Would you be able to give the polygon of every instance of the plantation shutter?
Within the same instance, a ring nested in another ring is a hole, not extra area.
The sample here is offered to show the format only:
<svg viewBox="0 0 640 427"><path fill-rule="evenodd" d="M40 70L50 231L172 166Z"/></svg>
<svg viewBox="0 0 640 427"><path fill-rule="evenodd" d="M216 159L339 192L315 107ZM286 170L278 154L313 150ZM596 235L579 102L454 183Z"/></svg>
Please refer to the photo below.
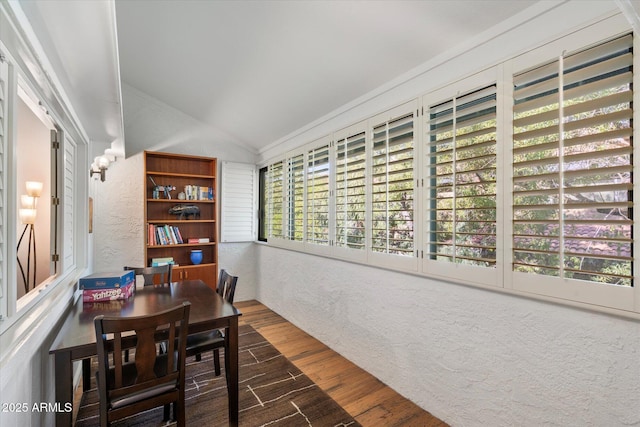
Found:
<svg viewBox="0 0 640 427"><path fill-rule="evenodd" d="M266 214L267 238L284 238L283 227L283 193L284 189L283 184L283 161L268 165L266 189L268 196L267 210Z"/></svg>
<svg viewBox="0 0 640 427"><path fill-rule="evenodd" d="M365 132L363 131L338 139L335 144L335 211L336 215L335 224L335 246L360 250L365 250L365 212L366 190L366 143Z"/></svg>
<svg viewBox="0 0 640 427"><path fill-rule="evenodd" d="M461 263L479 266L495 267L496 255L496 86L493 85L431 107L429 111L429 141L427 157L430 170L429 192L430 196L429 225L430 235L429 258L438 261Z"/></svg>
<svg viewBox="0 0 640 427"><path fill-rule="evenodd" d="M632 208L633 204L632 157L632 36L628 35L565 57L514 77L513 252L513 271L548 275L621 285L632 285Z"/></svg>
<svg viewBox="0 0 640 427"><path fill-rule="evenodd" d="M387 121L373 127L372 154L372 230L371 251L376 252L408 256L414 256L414 229L413 225L414 205L414 112Z"/></svg>
<svg viewBox="0 0 640 427"><path fill-rule="evenodd" d="M246 242L255 240L255 187L256 183L255 176L255 166L251 164L230 162L224 161L221 165L221 172L222 176L220 201L221 205L221 242Z"/></svg>
<svg viewBox="0 0 640 427"><path fill-rule="evenodd" d="M76 223L75 216L75 207L76 193L75 176L74 171L76 167L77 147L75 143L68 137L64 137L63 179L64 214L63 239L63 263L62 270L65 272L75 268L76 251L75 238ZM62 131L57 131L63 135Z"/></svg>
<svg viewBox="0 0 640 427"><path fill-rule="evenodd" d="M329 245L329 145L327 144L320 147L309 150L307 164L307 198L306 241L310 243L321 245Z"/></svg>
<svg viewBox="0 0 640 427"><path fill-rule="evenodd" d="M7 284L6 275L7 266L5 261L7 252L7 248L5 240L7 233L6 223L7 221L7 213L5 207L7 203L6 185L5 181L6 177L6 164L7 160L5 154L7 147L7 133L8 125L7 121L8 109L8 65L1 51L0 53L0 298L4 298L4 291ZM0 314L6 315L6 304L3 302L0 306Z"/></svg>
<svg viewBox="0 0 640 427"><path fill-rule="evenodd" d="M300 154L287 160L287 198L286 202L287 206L287 224L286 237L288 240L299 241L303 241L304 209L304 155Z"/></svg>

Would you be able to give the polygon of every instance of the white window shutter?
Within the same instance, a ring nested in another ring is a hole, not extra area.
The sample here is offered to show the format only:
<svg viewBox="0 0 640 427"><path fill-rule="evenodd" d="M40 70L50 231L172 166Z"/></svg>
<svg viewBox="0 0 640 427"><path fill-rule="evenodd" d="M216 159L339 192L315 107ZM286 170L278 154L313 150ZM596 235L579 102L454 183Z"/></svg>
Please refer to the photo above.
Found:
<svg viewBox="0 0 640 427"><path fill-rule="evenodd" d="M225 161L221 163L221 200L221 242L241 242L252 241L256 239L256 174L255 165L251 164L229 162Z"/></svg>
<svg viewBox="0 0 640 427"><path fill-rule="evenodd" d="M77 145L69 137L64 137L63 180L63 196L64 204L63 237L64 241L63 246L63 262L62 271L69 271L75 267L76 253L75 255L76 247L75 237L76 221L75 215L76 193L75 174L77 154Z"/></svg>
<svg viewBox="0 0 640 427"><path fill-rule="evenodd" d="M5 175L7 159L5 155L5 151L7 142L8 100L8 65L0 51L0 300L4 294L4 289L7 284L5 275L7 266L5 262L7 249L4 239L7 231L5 226L7 218L6 206ZM6 305L4 303L0 305L0 314L6 315L5 309Z"/></svg>

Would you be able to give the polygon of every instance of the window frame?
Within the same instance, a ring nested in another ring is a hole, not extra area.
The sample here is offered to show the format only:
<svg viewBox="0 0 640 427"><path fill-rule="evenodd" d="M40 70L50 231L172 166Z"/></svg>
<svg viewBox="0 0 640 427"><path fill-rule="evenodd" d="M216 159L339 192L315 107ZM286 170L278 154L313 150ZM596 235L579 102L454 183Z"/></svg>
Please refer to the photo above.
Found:
<svg viewBox="0 0 640 427"><path fill-rule="evenodd" d="M332 246L332 254L341 259L357 262L366 262L368 254L367 247L367 243L370 237L370 214L367 209L368 209L370 199L369 184L370 179L368 175L370 160L369 156L368 135L368 121L361 121L345 128L339 130L334 133L332 137L333 141L333 171L332 176L334 184L333 189L333 223L331 227L334 243ZM337 232L337 223L339 215L338 209L339 209L336 199L336 193L339 189L338 178L336 174L341 170L336 163L339 152L339 147L345 139L361 135L364 135L364 185L365 191L364 224L363 249L357 249L335 244Z"/></svg>
<svg viewBox="0 0 640 427"><path fill-rule="evenodd" d="M30 97L38 100L46 112L45 116L57 133L56 141L60 144L52 158L52 174L50 183L52 199L51 230L51 245L46 257L57 256L51 261L55 266L55 272L24 296L17 299L16 280L10 279L18 274L15 244L0 244L4 262L0 267L0 320L0 336L13 329L18 335L17 326L28 331L28 325L37 320L31 314L36 307L46 307L62 298L72 298L77 280L82 274L87 265L87 248L88 214L80 201L88 198L88 182L85 165L88 151L87 139L72 118L58 115L55 108L50 108L50 103L59 106L57 98L50 98L45 94L45 90L33 82L33 77L22 68L23 64L14 58L7 47L0 40L0 55L5 64L7 81L5 110L6 118L6 138L0 140L4 154L2 160L2 182L15 183L17 163L14 149L17 137L17 109L19 84ZM2 205L7 207L1 211L3 224L9 225L2 228L3 242L17 242L17 232L12 225L15 218L11 212L19 205L21 191L12 185L5 188L1 195ZM51 140L42 141L51 148Z"/></svg>
<svg viewBox="0 0 640 427"><path fill-rule="evenodd" d="M421 132L418 103L418 98L374 116L369 120L368 131L368 174L369 178L367 194L369 198L367 206L368 227L369 237L366 243L367 247L368 261L378 266L414 272L418 271L419 230L420 216L420 187L416 184L420 178L420 170L419 165L421 153L419 140ZM372 180L373 148L373 134L375 128L409 115L413 115L412 123L413 141L413 169L412 173L413 187L413 232L412 255L401 255L372 251L371 247L372 241L372 225L373 215L372 210L373 184Z"/></svg>
<svg viewBox="0 0 640 427"><path fill-rule="evenodd" d="M499 247L504 241L503 219L505 207L501 198L503 181L503 166L501 162L502 148L504 144L504 135L501 123L504 107L500 100L503 95L503 68L499 66L485 70L471 77L446 86L423 96L422 101L424 112L422 116L423 126L422 135L423 157L422 178L423 219L420 223L423 227L423 239L421 267L423 273L448 280L455 280L497 288L503 288L503 276L504 260L502 256L503 250ZM430 208L432 201L428 181L431 177L430 172L431 167L426 160L429 153L429 109L432 105L436 105L464 94L470 93L491 85L496 85L497 108L496 115L497 124L496 141L497 148L496 203L496 259L495 268L490 268L466 264L450 263L433 260L428 256L431 243L430 228L428 224L431 212Z"/></svg>
<svg viewBox="0 0 640 427"><path fill-rule="evenodd" d="M508 267L505 271L505 287L526 295L532 295L575 303L583 303L590 307L603 307L620 310L624 312L640 312L640 283L636 280L631 287L609 285L580 280L517 272ZM511 77L558 58L567 52L578 52L603 43L630 32L629 30L611 34L602 22L590 31L584 29L529 52L511 61ZM637 88L640 75L640 55L634 51L632 85ZM633 210L633 242L638 242L640 237L638 210ZM510 241L505 247L505 257L509 266L513 262L512 245ZM513 152L509 150L509 167L506 171L510 183L513 178L512 168L513 160ZM513 194L508 190L509 219L513 217ZM640 108L635 108L633 112L633 123L640 123ZM640 159L640 147L634 143L632 159ZM513 100L513 91L511 83L505 90L505 98ZM633 48L640 46L640 39L638 33L633 33ZM640 105L640 95L637 90L633 95L633 104ZM637 179L633 184L633 192L640 195L640 184ZM636 160L632 167L636 177L640 166L640 161ZM638 277L638 263L634 262L632 276ZM632 132L632 138L639 140L636 136L640 130L635 127ZM512 221L507 220L510 236L513 232ZM513 128L512 119L506 120L505 127ZM511 134L509 142L514 138Z"/></svg>

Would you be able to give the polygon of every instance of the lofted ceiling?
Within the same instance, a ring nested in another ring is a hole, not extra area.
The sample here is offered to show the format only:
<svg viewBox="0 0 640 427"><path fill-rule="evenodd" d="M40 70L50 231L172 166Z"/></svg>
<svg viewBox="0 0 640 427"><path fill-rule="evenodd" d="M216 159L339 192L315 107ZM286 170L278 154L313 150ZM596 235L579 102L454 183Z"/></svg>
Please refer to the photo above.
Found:
<svg viewBox="0 0 640 427"><path fill-rule="evenodd" d="M538 2L523 0L457 0L395 1L373 0L318 1L96 0L88 2L55 0L22 1L22 8L48 55L91 140L101 142L126 141L127 156L150 147L141 135L159 125L138 120L141 96L178 113L224 139L257 153L308 124L400 77L430 60L472 40ZM171 124L163 123L165 133L171 133ZM544 3L562 3L555 0Z"/></svg>
<svg viewBox="0 0 640 427"><path fill-rule="evenodd" d="M444 0L438 1L158 1L116 0L116 11L122 82L226 134L233 140L258 152L264 147L412 69L449 49L470 39L531 5L534 1Z"/></svg>

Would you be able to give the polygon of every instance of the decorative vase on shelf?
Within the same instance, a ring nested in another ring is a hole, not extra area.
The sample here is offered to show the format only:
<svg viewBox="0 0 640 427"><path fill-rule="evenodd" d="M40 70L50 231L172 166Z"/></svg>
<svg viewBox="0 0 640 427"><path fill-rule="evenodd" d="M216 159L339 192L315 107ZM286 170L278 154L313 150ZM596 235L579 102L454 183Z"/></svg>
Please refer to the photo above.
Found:
<svg viewBox="0 0 640 427"><path fill-rule="evenodd" d="M193 264L196 265L200 264L202 261L203 257L202 250L192 250L191 253L190 258Z"/></svg>

